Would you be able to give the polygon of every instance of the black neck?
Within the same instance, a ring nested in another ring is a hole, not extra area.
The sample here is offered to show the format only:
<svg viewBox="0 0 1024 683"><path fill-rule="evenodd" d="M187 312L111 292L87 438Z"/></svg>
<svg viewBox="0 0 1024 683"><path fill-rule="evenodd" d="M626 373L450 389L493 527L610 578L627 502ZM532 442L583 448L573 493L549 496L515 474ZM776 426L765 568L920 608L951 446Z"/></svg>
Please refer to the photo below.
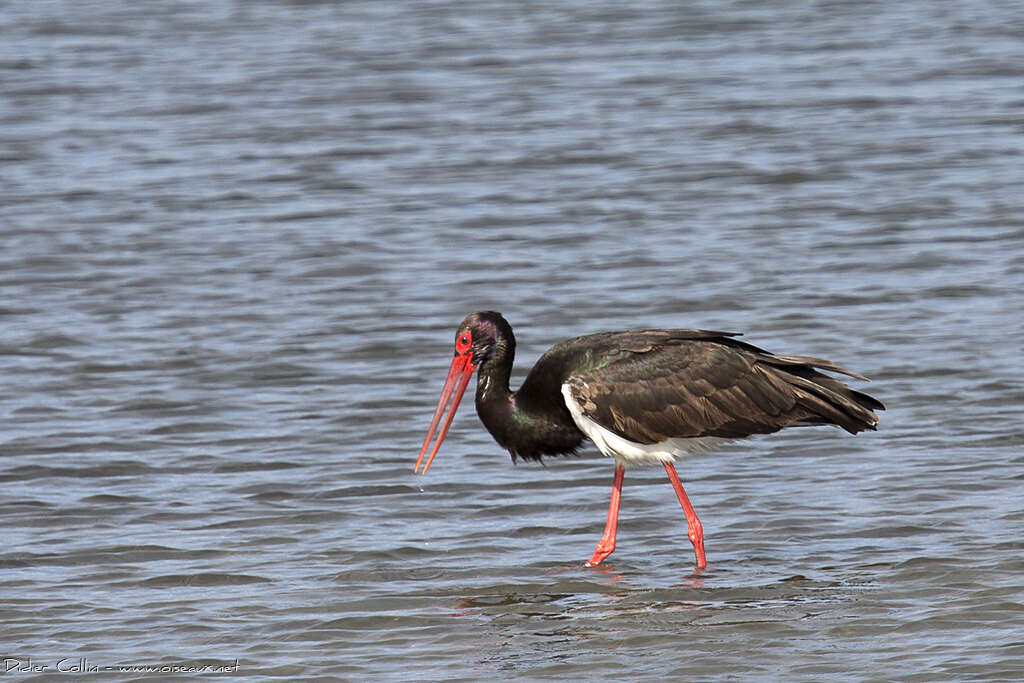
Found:
<svg viewBox="0 0 1024 683"><path fill-rule="evenodd" d="M491 354L479 365L476 398L476 408L481 421L499 444L510 451L514 460L517 456L531 460L540 460L542 456L574 452L584 437L573 422L559 392L560 381L549 391L544 391L541 401L510 390L509 383L515 352L515 341L509 328L500 334Z"/></svg>
<svg viewBox="0 0 1024 683"><path fill-rule="evenodd" d="M478 411L483 419L482 409L486 407L490 410L501 408L502 413L507 405L511 411L512 395L509 384L511 372L514 360L516 343L511 327L499 329L493 349L486 359L482 361L479 367L476 395L476 403Z"/></svg>

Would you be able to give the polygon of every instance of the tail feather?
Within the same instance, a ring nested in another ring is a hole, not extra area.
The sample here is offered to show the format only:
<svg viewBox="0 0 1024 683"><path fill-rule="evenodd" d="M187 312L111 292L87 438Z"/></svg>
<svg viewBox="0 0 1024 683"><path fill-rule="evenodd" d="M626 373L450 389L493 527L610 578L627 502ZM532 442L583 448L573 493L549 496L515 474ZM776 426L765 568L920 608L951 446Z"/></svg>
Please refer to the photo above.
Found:
<svg viewBox="0 0 1024 683"><path fill-rule="evenodd" d="M798 389L799 402L808 410L821 417L827 422L833 423L854 434L864 430L875 430L879 421L878 415L870 408L880 408L881 403L865 394L853 391L840 382L822 375L812 379L794 375L789 378L790 383ZM864 399L870 399L870 403L866 405Z"/></svg>
<svg viewBox="0 0 1024 683"><path fill-rule="evenodd" d="M873 411L886 409L882 403L868 394L854 390L841 381L817 371L815 368L836 372L869 382L866 377L847 370L826 359L801 356L780 356L769 354L759 360L769 366L795 389L800 405L810 414L797 424L835 424L854 434L866 430L875 430L879 422L879 416Z"/></svg>
<svg viewBox="0 0 1024 683"><path fill-rule="evenodd" d="M788 366L809 366L813 368L818 368L845 375L863 381L870 382L869 378L841 367L833 362L826 359L806 356L786 355L781 355L771 354L770 358L765 361L771 364L785 367Z"/></svg>

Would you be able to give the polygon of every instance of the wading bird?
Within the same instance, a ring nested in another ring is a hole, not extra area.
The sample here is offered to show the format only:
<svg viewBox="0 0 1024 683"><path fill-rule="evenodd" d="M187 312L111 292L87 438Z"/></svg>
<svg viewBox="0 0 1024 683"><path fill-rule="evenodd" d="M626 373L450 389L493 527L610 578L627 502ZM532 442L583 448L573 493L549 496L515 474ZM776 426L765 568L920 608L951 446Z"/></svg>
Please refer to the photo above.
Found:
<svg viewBox="0 0 1024 683"><path fill-rule="evenodd" d="M556 344L539 359L516 392L509 389L516 342L510 325L498 312L484 311L469 315L456 331L454 358L414 470L425 474L443 442L473 372L479 370L476 394L477 414L498 444L509 451L513 459L540 460L544 456L573 454L588 436L603 454L616 459L613 486L605 530L587 566L600 565L614 550L621 490L626 466L662 462L683 509L699 572L706 566L702 526L684 490L673 462L685 453L704 450L727 441L801 425L831 424L853 433L875 429L879 418L873 411L885 408L878 400L816 370L821 369L867 380L821 358L773 354L735 338L737 333L681 329L623 331L582 336ZM451 406L428 458L422 462L450 400Z"/></svg>

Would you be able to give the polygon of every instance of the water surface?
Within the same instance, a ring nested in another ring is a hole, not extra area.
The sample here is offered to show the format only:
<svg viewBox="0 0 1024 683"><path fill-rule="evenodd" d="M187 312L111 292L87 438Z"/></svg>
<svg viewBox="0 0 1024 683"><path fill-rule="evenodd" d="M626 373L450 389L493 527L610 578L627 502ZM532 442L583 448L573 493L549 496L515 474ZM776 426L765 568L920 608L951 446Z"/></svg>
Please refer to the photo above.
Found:
<svg viewBox="0 0 1024 683"><path fill-rule="evenodd" d="M67 676L59 666L225 667L252 680L713 679L1016 680L1024 676L1022 384L1020 294L1024 289L1024 96L1020 20L998 3L919 4L739 3L487 3L172 2L153 3L7 3L0 15L0 416L0 658L17 681ZM696 578L682 514L660 467L627 472L617 552L600 569L581 568L602 532L613 468L591 447L576 458L513 466L466 405L427 477L411 469L448 365L455 326L469 311L500 309L515 327L520 347L514 385L546 347L572 335L634 327L696 327L742 331L748 341L778 352L825 356L874 379L866 389L887 404L879 432L852 437L836 429L792 430L687 459L678 468L705 527L709 569Z"/></svg>

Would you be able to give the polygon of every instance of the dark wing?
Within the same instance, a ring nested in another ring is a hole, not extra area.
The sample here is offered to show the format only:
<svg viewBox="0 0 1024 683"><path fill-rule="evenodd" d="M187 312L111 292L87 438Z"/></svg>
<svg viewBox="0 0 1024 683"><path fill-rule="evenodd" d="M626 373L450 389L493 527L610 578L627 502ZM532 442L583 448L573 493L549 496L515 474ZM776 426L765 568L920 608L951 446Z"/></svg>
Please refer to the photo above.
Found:
<svg viewBox="0 0 1024 683"><path fill-rule="evenodd" d="M844 383L815 371L815 367L845 372L828 361L806 357L776 356L739 341L723 337L715 339L681 339L672 337L655 342L645 351L633 352L600 368L581 368L567 379L572 396L581 407L583 414L620 436L639 443L652 444L670 438L703 437L739 438L760 433L769 433L796 424L834 423L852 432L873 429L879 418L869 409L882 407L881 403L864 394L850 390Z"/></svg>

